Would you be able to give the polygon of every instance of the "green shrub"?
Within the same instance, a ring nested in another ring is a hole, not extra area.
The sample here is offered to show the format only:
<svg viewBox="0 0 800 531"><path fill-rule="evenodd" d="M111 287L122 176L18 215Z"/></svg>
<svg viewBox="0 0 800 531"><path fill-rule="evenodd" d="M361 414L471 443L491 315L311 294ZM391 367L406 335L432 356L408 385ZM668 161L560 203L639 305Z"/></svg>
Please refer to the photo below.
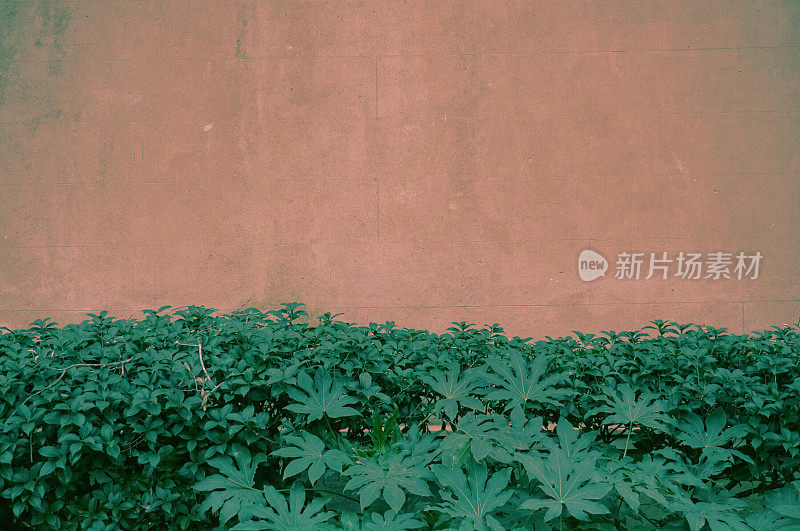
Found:
<svg viewBox="0 0 800 531"><path fill-rule="evenodd" d="M298 304L268 313L252 309L223 315L199 306L173 312L148 311L142 320L113 319L104 312L80 324L61 327L40 319L24 330L5 330L0 336L0 520L21 528L64 529L325 529L624 529L672 527L698 529L787 529L800 527L800 334L797 327L778 327L753 335L732 335L721 329L659 321L643 330L540 340L508 338L498 324L482 328L458 322L443 335L395 327L393 323L353 326L327 313L311 324Z"/></svg>

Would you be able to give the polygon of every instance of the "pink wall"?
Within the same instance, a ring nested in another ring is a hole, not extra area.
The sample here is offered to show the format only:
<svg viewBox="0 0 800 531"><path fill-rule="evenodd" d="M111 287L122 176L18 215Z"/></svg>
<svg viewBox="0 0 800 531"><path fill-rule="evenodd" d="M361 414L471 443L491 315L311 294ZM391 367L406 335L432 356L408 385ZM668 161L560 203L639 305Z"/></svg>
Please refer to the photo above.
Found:
<svg viewBox="0 0 800 531"><path fill-rule="evenodd" d="M655 318L697 322L744 331L798 320L800 310L800 2L639 1L463 2L216 0L65 0L0 2L0 324L19 326L48 315L65 324L104 308L122 318L163 305L203 304L230 311L245 303L267 309L287 300L305 302L312 312L345 312L343 319L359 322L394 320L400 325L443 330L451 320L503 324L509 333L526 336L640 327ZM614 263L620 252L668 253L673 260L681 252L762 253L758 279L681 279L672 268L668 279L614 279ZM605 277L587 283L578 277L578 254L593 249L611 262Z"/></svg>

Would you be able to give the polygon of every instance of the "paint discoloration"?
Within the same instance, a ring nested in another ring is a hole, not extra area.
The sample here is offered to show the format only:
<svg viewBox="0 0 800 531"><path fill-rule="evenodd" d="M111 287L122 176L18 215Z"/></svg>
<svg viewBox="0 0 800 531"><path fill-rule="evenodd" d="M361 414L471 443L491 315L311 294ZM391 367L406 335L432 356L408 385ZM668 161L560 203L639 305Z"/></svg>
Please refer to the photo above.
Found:
<svg viewBox="0 0 800 531"><path fill-rule="evenodd" d="M23 103L46 104L53 107L53 101L58 95L52 93L46 81L40 77L41 69L30 68L31 62L43 62L47 65L44 70L46 77L56 77L64 75L63 61L64 57L64 44L71 17L69 3L41 0L37 3L3 2L0 6L0 108L11 100ZM61 114L56 108L52 111L33 118L39 119L58 118Z"/></svg>
<svg viewBox="0 0 800 531"><path fill-rule="evenodd" d="M6 100L12 62L16 55L17 39L16 41L17 21L17 17L20 5L16 3L8 3L4 2L0 4L0 106L2 106Z"/></svg>

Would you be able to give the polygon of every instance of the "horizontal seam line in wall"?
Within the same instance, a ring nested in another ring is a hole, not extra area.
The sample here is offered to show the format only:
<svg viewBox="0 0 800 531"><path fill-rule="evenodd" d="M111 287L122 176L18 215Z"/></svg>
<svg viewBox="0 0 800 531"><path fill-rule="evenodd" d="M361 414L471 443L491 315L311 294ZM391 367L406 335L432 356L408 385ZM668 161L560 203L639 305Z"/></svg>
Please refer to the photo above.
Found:
<svg viewBox="0 0 800 531"><path fill-rule="evenodd" d="M575 303L553 304L505 304L483 305L444 305L422 306L417 305L401 306L346 306L333 304L327 305L315 305L313 306L330 307L337 310L384 309L435 309L458 308L521 308L554 307L597 306L661 305L722 304L800 302L800 299L768 299L766 300L735 300L713 301L675 301L641 302ZM0 308L0 312L73 312L96 311L101 307L96 308L74 309L22 309ZM113 309L124 313L142 311L131 308ZM231 311L227 308L214 308L219 311Z"/></svg>
<svg viewBox="0 0 800 531"><path fill-rule="evenodd" d="M91 186L95 187L104 185L127 184L171 184L192 186L190 185L204 184L208 182L221 183L251 183L256 182L260 184L279 182L302 183L313 185L318 185L330 182L348 182L352 181L361 182L373 182L381 178L375 177L329 178L322 177L318 178L280 179L270 179L272 178L254 180L225 178L226 179L219 179L211 177L204 177L190 183L182 183L178 181L131 181L119 179L118 180L86 181L47 181L43 180L33 181L0 182L0 187L5 186L29 186L52 185L72 185Z"/></svg>
<svg viewBox="0 0 800 531"><path fill-rule="evenodd" d="M531 119L550 118L583 117L589 118L621 116L651 116L696 115L757 114L784 114L788 115L800 113L800 110L727 110L723 111L703 110L692 110L688 111L656 111L622 112L574 113L554 113L550 114L531 112L503 115L505 114L481 115L448 115L448 119L463 120L507 119L522 118ZM377 119L402 119L430 117L433 113L416 112L414 113L385 115ZM447 114L441 111L442 115Z"/></svg>
<svg viewBox="0 0 800 531"><path fill-rule="evenodd" d="M800 114L800 109L796 110L740 110L718 111L705 110L675 111L608 112L590 113L555 113L549 114L527 111L514 114L465 115L449 115L447 120L522 120L571 117L603 117L653 115L688 115L711 114L772 114L789 115ZM198 118L187 119L152 120L107 118L90 120L84 119L21 120L0 120L0 125L27 126L56 125L90 124L103 125L131 124L160 125L166 124L183 125L196 125L205 124L206 120ZM270 116L269 120L286 121L304 123L312 119L346 119L354 121L374 122L384 120L397 121L429 117L430 113L413 113L386 115L380 117L323 115L309 116ZM218 119L215 123L223 123L233 121L226 119Z"/></svg>
<svg viewBox="0 0 800 531"><path fill-rule="evenodd" d="M561 174L541 177L531 176L506 175L476 176L469 182L508 180L519 182L563 183L566 178L580 179L580 183L585 183L589 179L595 180L619 177L683 177L722 176L735 175L739 176L758 175L781 175L800 174L800 170L786 170L769 172L717 172L699 173L691 172L653 173L637 172L633 175L629 173L608 173L604 174L592 173L587 177L582 174ZM44 185L71 185L90 186L124 184L168 184L183 185L179 181L161 180L154 180L132 181L120 179L115 180L55 181L41 180L0 182L0 186L33 187ZM315 178L265 178L257 180L259 184L263 183L284 182L314 185L321 185L330 182L364 182L381 181L382 177L342 177L334 178L319 177ZM257 181L243 179L204 177L187 185L206 183L210 181L216 183L250 183ZM435 180L450 183L440 177L424 175L418 176L393 177L397 181L406 182ZM9 172L19 174L24 172Z"/></svg>
<svg viewBox="0 0 800 531"><path fill-rule="evenodd" d="M588 50L533 50L521 52L502 51L498 52L440 52L434 51L415 53L385 53L379 50L371 51L360 54L321 54L299 55L277 55L267 54L242 57L222 55L199 57L165 57L156 55L146 58L116 58L112 57L45 59L12 59L9 63L41 63L48 64L54 62L96 63L107 62L163 62L190 61L206 62L213 61L228 61L245 62L265 60L347 59L353 59L396 58L442 57L521 57L539 55L579 55L633 53L664 53L687 52L766 50L800 50L800 44L794 45L751 46L678 48L643 48Z"/></svg>
<svg viewBox="0 0 800 531"><path fill-rule="evenodd" d="M626 238L615 236L607 238L545 238L514 240L401 240L322 242L274 242L207 244L165 243L127 244L25 245L3 245L0 240L0 250L7 249L114 249L137 248L173 248L210 250L219 249L229 249L259 247L281 247L363 245L370 245L378 247L382 245L415 245L461 243L478 244L529 243L582 242L599 242L612 243ZM800 235L743 237L738 235L720 236L717 240L744 240L769 241L796 240ZM686 241L697 242L697 238L654 237L636 237L630 239L637 242L656 241Z"/></svg>
<svg viewBox="0 0 800 531"><path fill-rule="evenodd" d="M49 181L41 180L39 181L0 182L0 187L5 186L32 186L34 187L44 185L87 185L94 186L110 184L172 184L176 182L172 181L129 181L125 180L85 181ZM215 183L220 181L214 180Z"/></svg>
<svg viewBox="0 0 800 531"><path fill-rule="evenodd" d="M508 308L549 307L559 307L568 308L576 306L612 306L635 305L641 306L646 305L693 304L734 304L758 302L800 302L800 299L771 299L767 300L732 300L710 301L669 301L647 302L609 302L605 303L601 302L583 302L556 304L504 304L482 305L478 304L468 305L450 305L418 306L414 305L406 306L344 306L330 305L328 306L346 309L396 309L394 308L421 309L452 308Z"/></svg>
<svg viewBox="0 0 800 531"><path fill-rule="evenodd" d="M800 114L800 109L796 110L737 110L717 111L707 110L673 111L610 112L592 113L555 113L549 114L533 112L509 114L473 115L448 115L448 120L492 120L537 119L575 117L589 118L622 116L626 117L637 116L680 116L703 115L754 114L766 114L791 115ZM149 124L172 123L189 124L202 122L198 119L156 121L152 120L119 120L115 119L99 120L40 120L0 121L0 125L27 125L72 124L136 123ZM426 118L430 118L433 114L422 112L387 115L378 117L360 116L317 115L313 118L360 120L373 122L377 120L404 120ZM276 120L304 122L308 117L269 116L270 120ZM447 114L442 111L441 115Z"/></svg>

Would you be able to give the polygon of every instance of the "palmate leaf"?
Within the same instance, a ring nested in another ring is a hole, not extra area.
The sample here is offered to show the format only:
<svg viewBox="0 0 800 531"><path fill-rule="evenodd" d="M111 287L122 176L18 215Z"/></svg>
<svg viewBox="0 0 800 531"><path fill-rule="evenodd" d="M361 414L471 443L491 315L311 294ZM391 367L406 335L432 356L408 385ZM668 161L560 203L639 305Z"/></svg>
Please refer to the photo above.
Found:
<svg viewBox="0 0 800 531"><path fill-rule="evenodd" d="M701 531L707 523L712 531L740 530L744 531L750 529L736 512L745 506L745 501L729 496L724 493L717 494L707 490L701 489L695 493L702 499L695 501L685 493L675 497L670 504L670 508L675 509L683 514L692 531Z"/></svg>
<svg viewBox="0 0 800 531"><path fill-rule="evenodd" d="M586 417L604 413L609 414L602 423L607 424L623 424L627 425L636 424L661 430L665 429L665 425L671 421L664 413L664 406L657 396L651 393L642 393L638 399L634 390L628 384L624 384L619 387L619 391L606 387L603 396L599 398L607 404L587 412Z"/></svg>
<svg viewBox="0 0 800 531"><path fill-rule="evenodd" d="M541 508L548 508L544 518L546 522L560 515L564 508L574 517L580 520L588 519L587 513L594 514L604 514L610 511L598 501L612 488L610 484L592 482L595 469L595 457L587 452L571 455L559 447L552 447L546 459L518 453L517 458L522 464L531 478L539 482L540 489L546 494L547 498L533 498L523 503L521 508L537 510ZM572 426L563 419L557 427L558 432L566 432L561 436L568 448L574 448L575 442L565 433L572 430Z"/></svg>
<svg viewBox="0 0 800 531"><path fill-rule="evenodd" d="M224 524L237 515L240 521L248 520L257 506L264 503L263 493L254 487L254 476L259 463L266 461L266 456L257 456L253 459L247 448L239 445L232 445L234 460L227 457L214 457L208 463L222 473L206 477L194 486L195 491L212 491L200 507L205 510L220 511L220 520Z"/></svg>
<svg viewBox="0 0 800 531"><path fill-rule="evenodd" d="M723 459L711 460L707 459L703 459L696 464L692 463L683 453L677 451L672 448L663 448L654 453L664 457L668 460L665 464L674 474L673 478L676 484L701 488L704 486L706 481L710 481L713 476L719 473L730 465Z"/></svg>
<svg viewBox="0 0 800 531"><path fill-rule="evenodd" d="M704 422L702 418L693 413L689 414L679 426L678 439L691 448L702 448L721 447L732 439L742 437L747 433L746 427L742 425L734 426L725 430L727 417L721 408L715 408Z"/></svg>
<svg viewBox="0 0 800 531"><path fill-rule="evenodd" d="M393 455L368 457L360 458L360 462L345 470L344 474L351 478L344 487L345 490L355 490L359 493L361 508L366 508L371 504L381 496L393 510L399 513L406 499L405 491L420 496L432 496L426 480L430 478L430 473L428 469L418 465L414 460L407 456L395 454Z"/></svg>
<svg viewBox="0 0 800 531"><path fill-rule="evenodd" d="M524 439L517 439L504 420L499 420L494 416L468 413L457 423L456 430L447 434L441 442L441 448L445 456L442 462L452 466L460 465L471 454L473 459L478 462L484 460L488 455L500 462L509 463L514 459L508 449L521 449L525 444Z"/></svg>
<svg viewBox="0 0 800 531"><path fill-rule="evenodd" d="M359 411L347 406L359 402L356 398L347 396L343 385L338 382L334 382L324 370L317 370L313 380L304 372L298 373L297 380L298 386L302 389L291 388L287 391L290 397L295 403L289 404L286 409L298 413L308 415L308 422L320 419L324 416L335 418L359 415Z"/></svg>
<svg viewBox="0 0 800 531"><path fill-rule="evenodd" d="M704 422L702 418L692 412L679 424L677 438L689 447L702 450L702 455L705 459L713 461L730 461L734 455L752 464L752 459L736 450L721 448L732 439L745 436L747 432L746 426L740 425L725 429L727 419L723 409L714 409Z"/></svg>
<svg viewBox="0 0 800 531"><path fill-rule="evenodd" d="M588 520L587 514L604 514L610 511L598 501L610 490L611 486L602 484L591 484L590 482L594 469L594 458L580 461L572 461L560 450L549 455L547 461L530 456L520 456L520 459L530 476L539 480L541 488L549 498L536 498L530 499L522 504L520 508L536 510L547 507L544 519L548 521L560 515L565 507L572 517L582 520Z"/></svg>
<svg viewBox="0 0 800 531"><path fill-rule="evenodd" d="M765 508L757 512L746 515L744 520L749 529L757 531L768 531L787 530L791 529L788 525L791 521L782 517L771 509Z"/></svg>
<svg viewBox="0 0 800 531"><path fill-rule="evenodd" d="M443 411L450 419L454 419L458 412L459 405L475 410L484 410L484 405L475 395L480 385L479 373L475 370L461 371L460 365L454 362L450 366L446 374L438 369L431 370L429 375L421 375L420 380L426 384L436 393L442 397L435 402L434 407L435 412Z"/></svg>
<svg viewBox="0 0 800 531"><path fill-rule="evenodd" d="M771 494L768 498L770 507L777 513L784 517L794 519L796 524L800 525L800 481L797 481Z"/></svg>
<svg viewBox="0 0 800 531"><path fill-rule="evenodd" d="M494 424L497 430L495 437L504 449L510 450L523 451L528 450L540 441L542 441L544 436L542 418L538 417L528 418L520 408L515 408L511 412L508 418L497 414L494 419Z"/></svg>
<svg viewBox="0 0 800 531"><path fill-rule="evenodd" d="M662 458L657 458L647 455L640 461L636 463L626 460L601 461L601 465L604 469L601 473L606 481L612 484L617 493L634 512L638 513L642 500L642 495L665 507L669 504L665 494L677 489L677 485L673 480L671 471L665 465L666 461Z"/></svg>
<svg viewBox="0 0 800 531"><path fill-rule="evenodd" d="M434 465L433 471L439 481L445 488L439 492L443 500L436 508L461 521L463 527L480 530L489 529L501 531L504 529L492 514L504 506L513 494L513 490L507 490L512 468L506 468L496 472L489 478L486 464L470 462L465 473L460 467L448 467L441 465Z"/></svg>
<svg viewBox="0 0 800 531"><path fill-rule="evenodd" d="M286 436L284 441L292 445L275 450L272 454L280 457L297 458L288 463L284 472L284 478L299 474L308 469L309 480L312 486L325 472L327 468L341 473L343 466L351 463L351 459L342 451L334 449L326 450L323 441L314 435L303 431L299 436Z"/></svg>
<svg viewBox="0 0 800 531"><path fill-rule="evenodd" d="M599 452L592 450L588 450L592 443L596 440L596 436L591 433L584 433L579 430L575 430L573 426L566 418L561 418L556 428L557 437L554 439L550 437L542 439L542 443L551 453L559 449L570 459L575 459L579 457L594 457L599 455Z"/></svg>
<svg viewBox="0 0 800 531"><path fill-rule="evenodd" d="M441 453L440 442L436 436L430 433L423 433L418 424L416 423L410 426L405 434L400 439L397 444L397 448L400 454L404 452L408 454L410 460L417 466L426 467Z"/></svg>
<svg viewBox="0 0 800 531"><path fill-rule="evenodd" d="M376 512L364 515L363 522L356 513L348 512L343 513L340 517L340 528L350 531L403 531L415 529L426 526L423 522L415 518L415 515L404 513L399 514L395 511L390 509L382 514Z"/></svg>
<svg viewBox="0 0 800 531"><path fill-rule="evenodd" d="M398 514L393 510L389 510L382 515L378 513L371 513L369 522L365 520L363 527L364 531L404 531L421 528L425 525L422 521L418 520L412 514Z"/></svg>
<svg viewBox="0 0 800 531"><path fill-rule="evenodd" d="M546 355L540 355L534 360L529 362L518 352L512 350L509 361L498 357L490 358L487 364L493 371L487 375L487 379L494 389L487 394L487 399L492 400L507 401L506 411L519 407L523 409L530 405L539 406L546 405L561 407L561 400L570 395L568 390L555 388L557 384L565 379L565 374L555 374L543 378L546 371L548 361Z"/></svg>
<svg viewBox="0 0 800 531"><path fill-rule="evenodd" d="M326 522L333 517L335 513L323 511L327 499L315 498L306 506L306 494L301 482L295 482L290 489L288 504L285 497L272 486L264 487L263 497L268 504L263 503L253 510L253 516L259 519L246 521L234 526L232 530L241 531L274 530L287 531L313 531L327 528Z"/></svg>

